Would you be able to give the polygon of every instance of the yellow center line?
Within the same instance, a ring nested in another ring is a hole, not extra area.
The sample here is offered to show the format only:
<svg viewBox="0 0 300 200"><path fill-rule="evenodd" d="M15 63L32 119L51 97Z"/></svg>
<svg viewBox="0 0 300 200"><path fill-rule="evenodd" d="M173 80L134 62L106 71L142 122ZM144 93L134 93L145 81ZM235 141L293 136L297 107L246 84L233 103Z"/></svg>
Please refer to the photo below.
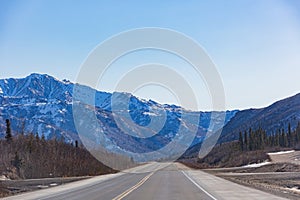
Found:
<svg viewBox="0 0 300 200"><path fill-rule="evenodd" d="M121 200L132 192L138 188L148 180L154 173L153 171L152 173L143 178L142 180L132 187L125 191L121 194L111 200Z"/></svg>

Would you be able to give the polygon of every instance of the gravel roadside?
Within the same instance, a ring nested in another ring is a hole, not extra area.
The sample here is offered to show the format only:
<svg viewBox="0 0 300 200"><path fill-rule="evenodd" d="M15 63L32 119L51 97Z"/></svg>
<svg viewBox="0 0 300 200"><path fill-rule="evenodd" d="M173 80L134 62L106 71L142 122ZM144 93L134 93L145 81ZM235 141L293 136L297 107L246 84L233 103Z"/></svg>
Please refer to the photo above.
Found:
<svg viewBox="0 0 300 200"><path fill-rule="evenodd" d="M68 183L72 182L87 179L92 177L89 176L85 176L83 177L73 177L53 178L36 179L16 180L1 180L0 183L0 197L2 197L19 194L19 193L33 191L41 189L49 188Z"/></svg>

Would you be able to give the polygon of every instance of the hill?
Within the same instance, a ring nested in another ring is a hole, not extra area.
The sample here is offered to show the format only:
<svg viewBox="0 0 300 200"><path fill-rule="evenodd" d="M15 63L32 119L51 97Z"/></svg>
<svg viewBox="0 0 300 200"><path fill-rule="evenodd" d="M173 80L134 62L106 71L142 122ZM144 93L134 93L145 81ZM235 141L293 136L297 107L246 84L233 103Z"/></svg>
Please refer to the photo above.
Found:
<svg viewBox="0 0 300 200"><path fill-rule="evenodd" d="M266 131L268 135L276 133L280 130L284 129L286 132L288 129L288 125L290 124L293 131L297 126L300 119L300 94L298 94L293 96L276 102L269 106L265 108L259 109L250 109L241 111L236 114L223 128L221 136L219 140L221 142L226 142L234 140L237 140L239 136L239 132L243 133L251 128L254 130L260 128Z"/></svg>

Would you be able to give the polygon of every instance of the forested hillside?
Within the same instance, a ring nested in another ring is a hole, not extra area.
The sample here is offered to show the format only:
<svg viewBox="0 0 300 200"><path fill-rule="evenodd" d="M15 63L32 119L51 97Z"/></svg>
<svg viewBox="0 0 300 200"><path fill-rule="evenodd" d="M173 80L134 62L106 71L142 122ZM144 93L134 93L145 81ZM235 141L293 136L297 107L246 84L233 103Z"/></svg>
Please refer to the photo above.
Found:
<svg viewBox="0 0 300 200"><path fill-rule="evenodd" d="M191 166L199 168L218 167L235 167L249 164L262 162L269 159L268 152L284 150L291 149L300 149L300 122L298 125L293 131L290 124L288 124L288 130L280 129L274 134L268 135L264 129L260 128L256 130L251 128L243 133L241 131L239 134L239 139L231 142L222 143L215 146L209 154L203 158L198 158L197 150L199 147L192 149L180 159Z"/></svg>
<svg viewBox="0 0 300 200"><path fill-rule="evenodd" d="M6 120L6 125L7 127L5 139L0 140L0 173L10 179L29 178L59 177L70 176L76 176L97 175L116 172L114 170L104 165L92 156L89 152L76 142L68 144L61 140L54 139L50 140L46 140L44 136L40 137L36 134L31 133L27 135L21 134L14 137L11 134L10 124L9 120Z"/></svg>

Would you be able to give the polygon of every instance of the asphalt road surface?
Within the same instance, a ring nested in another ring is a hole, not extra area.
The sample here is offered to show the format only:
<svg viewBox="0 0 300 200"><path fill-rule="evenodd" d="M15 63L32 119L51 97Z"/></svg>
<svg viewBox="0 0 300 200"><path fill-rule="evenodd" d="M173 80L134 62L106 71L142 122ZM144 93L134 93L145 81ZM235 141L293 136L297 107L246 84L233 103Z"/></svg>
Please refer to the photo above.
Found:
<svg viewBox="0 0 300 200"><path fill-rule="evenodd" d="M233 183L198 170L192 170L178 163L152 163L141 166L115 174L95 177L90 179L67 184L51 188L23 194L16 196L5 198L7 200L28 200L30 199L41 200L119 200L123 199L130 200L177 200L190 200L194 199L201 200L215 200L228 199L232 200L236 199L241 200L256 199L267 200L271 199L274 200L285 199L264 192Z"/></svg>

